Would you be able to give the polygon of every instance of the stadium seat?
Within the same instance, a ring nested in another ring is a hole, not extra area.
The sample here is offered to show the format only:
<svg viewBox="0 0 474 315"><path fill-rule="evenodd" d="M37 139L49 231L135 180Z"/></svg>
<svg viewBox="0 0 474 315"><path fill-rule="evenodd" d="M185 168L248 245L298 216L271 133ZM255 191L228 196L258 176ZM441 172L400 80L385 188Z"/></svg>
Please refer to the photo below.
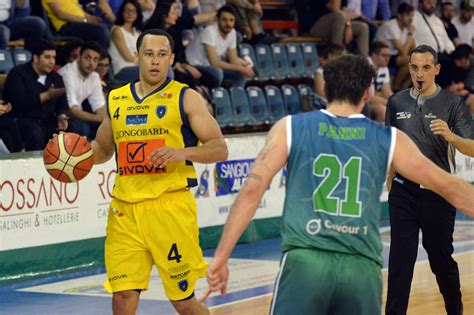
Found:
<svg viewBox="0 0 474 315"><path fill-rule="evenodd" d="M316 45L313 43L302 43L302 48L304 64L305 72L305 76L309 77L313 77L319 64L319 56L318 54Z"/></svg>
<svg viewBox="0 0 474 315"><path fill-rule="evenodd" d="M31 60L32 56L30 51L20 48L15 48L12 53L13 54L13 58L16 66L29 62Z"/></svg>
<svg viewBox="0 0 474 315"><path fill-rule="evenodd" d="M270 46L263 44L257 44L256 47L257 65L256 67L258 75L258 81L264 81L274 79L274 72L275 74L274 64L272 56L272 52Z"/></svg>
<svg viewBox="0 0 474 315"><path fill-rule="evenodd" d="M283 80L289 77L290 75L290 70L286 45L277 43L275 43L271 45L273 56L275 71L275 79L278 80Z"/></svg>
<svg viewBox="0 0 474 315"><path fill-rule="evenodd" d="M0 73L8 74L9 71L14 67L14 63L13 58L9 50L0 50Z"/></svg>
<svg viewBox="0 0 474 315"><path fill-rule="evenodd" d="M262 124L267 124L271 123L266 100L263 92L261 88L252 86L246 88L250 106L251 114L257 123Z"/></svg>
<svg viewBox="0 0 474 315"><path fill-rule="evenodd" d="M251 114L249 100L246 91L241 87L232 87L230 90L230 95L232 103L233 111L234 121L233 125L236 127L240 127L244 126L255 125L257 124L253 118Z"/></svg>
<svg viewBox="0 0 474 315"><path fill-rule="evenodd" d="M250 58L254 66L254 71L256 76L258 77L257 59L256 56L254 48L249 44L244 44L246 43L239 45L239 54L241 58L245 58L247 56Z"/></svg>
<svg viewBox="0 0 474 315"><path fill-rule="evenodd" d="M308 111L313 110L317 110L326 108L327 102L324 98L314 92L313 88L311 86L304 84L300 84L299 83L298 88L300 95L300 99L303 109L303 110Z"/></svg>
<svg viewBox="0 0 474 315"><path fill-rule="evenodd" d="M266 85L265 88L265 92L268 109L270 118L270 122L274 123L280 119L288 114L282 95L280 88L272 85Z"/></svg>
<svg viewBox="0 0 474 315"><path fill-rule="evenodd" d="M288 45L287 43L288 56L290 68L290 74L292 78L303 78L305 75L305 70L302 52L301 51L301 46L297 43L289 43Z"/></svg>
<svg viewBox="0 0 474 315"><path fill-rule="evenodd" d="M234 121L232 104L230 98L228 91L221 87L212 90L212 95L213 101L215 105L215 117L221 128L232 126Z"/></svg>
<svg viewBox="0 0 474 315"><path fill-rule="evenodd" d="M283 99L285 103L288 113L292 115L295 114L299 113L303 111L302 104L301 102L299 93L294 86L290 85L284 85L281 87L283 94Z"/></svg>

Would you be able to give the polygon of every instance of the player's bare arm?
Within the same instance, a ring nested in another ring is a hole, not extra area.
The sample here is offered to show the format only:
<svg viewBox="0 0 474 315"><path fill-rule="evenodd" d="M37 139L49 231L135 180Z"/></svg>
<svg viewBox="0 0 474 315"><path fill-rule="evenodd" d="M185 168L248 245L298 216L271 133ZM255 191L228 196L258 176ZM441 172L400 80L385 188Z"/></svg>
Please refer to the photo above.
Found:
<svg viewBox="0 0 474 315"><path fill-rule="evenodd" d="M92 141L91 144L94 154L94 164L101 164L109 160L113 156L115 149L112 128L111 123L109 117L105 117L98 129L95 140Z"/></svg>
<svg viewBox="0 0 474 315"><path fill-rule="evenodd" d="M458 151L468 156L474 157L474 140L466 138L461 137L452 132L446 122L440 119L435 119L431 121L430 126L431 130L435 135L439 135L443 137L446 141L454 145Z"/></svg>
<svg viewBox="0 0 474 315"><path fill-rule="evenodd" d="M148 157L152 164L162 167L166 166L169 162L180 162L186 160L201 163L211 163L226 160L228 155L227 146L219 126L207 109L204 100L195 90L187 89L184 96L184 109L190 123L191 129L203 145L195 147L190 147L179 149L168 147L163 147L156 150Z"/></svg>
<svg viewBox="0 0 474 315"><path fill-rule="evenodd" d="M210 291L220 291L222 295L226 293L228 274L227 261L239 238L253 217L263 195L270 184L274 176L285 164L287 160L286 127L286 118L282 118L269 132L265 146L258 155L253 166L250 174L233 204L219 244L216 250L215 256L208 269L207 275Z"/></svg>
<svg viewBox="0 0 474 315"><path fill-rule="evenodd" d="M474 216L474 186L471 185L439 168L432 161L425 157L409 137L401 131L397 130L397 135L396 146L393 161L393 165L397 172L412 181L418 183L442 196L455 207L470 216Z"/></svg>

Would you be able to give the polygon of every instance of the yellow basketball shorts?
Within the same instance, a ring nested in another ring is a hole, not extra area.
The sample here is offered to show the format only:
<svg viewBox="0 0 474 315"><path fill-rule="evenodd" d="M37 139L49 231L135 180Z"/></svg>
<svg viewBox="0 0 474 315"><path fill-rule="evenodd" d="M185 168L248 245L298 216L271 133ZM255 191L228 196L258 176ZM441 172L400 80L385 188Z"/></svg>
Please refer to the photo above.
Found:
<svg viewBox="0 0 474 315"><path fill-rule="evenodd" d="M115 292L127 290L147 290L152 266L156 265L161 277L167 297L171 300L181 300L191 296L194 290L196 280L205 276L207 264L203 259L198 237L197 210L195 199L190 191L167 192L157 199L132 204L113 199L110 205L105 246L105 260L108 279L103 286L110 292Z"/></svg>

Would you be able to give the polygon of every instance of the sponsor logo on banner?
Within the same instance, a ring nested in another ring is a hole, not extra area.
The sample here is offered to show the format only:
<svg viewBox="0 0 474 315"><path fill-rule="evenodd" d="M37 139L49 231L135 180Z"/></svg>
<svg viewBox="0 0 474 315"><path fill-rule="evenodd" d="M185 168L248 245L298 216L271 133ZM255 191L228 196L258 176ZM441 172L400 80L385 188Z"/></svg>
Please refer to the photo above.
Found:
<svg viewBox="0 0 474 315"><path fill-rule="evenodd" d="M209 183L209 172L208 167L206 164L206 169L202 172L200 177L199 180L199 184L196 190L195 195L196 198L201 197L209 197L209 191L208 187Z"/></svg>
<svg viewBox="0 0 474 315"><path fill-rule="evenodd" d="M228 161L220 162L216 164L215 180L215 186L216 196L220 196L237 193L239 192L243 184L243 183L250 173L251 168L254 162L254 159L246 159L244 160L232 160Z"/></svg>

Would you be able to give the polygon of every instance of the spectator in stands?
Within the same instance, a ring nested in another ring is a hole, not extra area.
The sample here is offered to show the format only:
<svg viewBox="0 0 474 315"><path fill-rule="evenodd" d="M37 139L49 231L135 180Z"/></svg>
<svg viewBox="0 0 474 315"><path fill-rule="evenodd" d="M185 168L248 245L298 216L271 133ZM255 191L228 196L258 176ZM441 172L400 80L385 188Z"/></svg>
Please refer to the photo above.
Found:
<svg viewBox="0 0 474 315"><path fill-rule="evenodd" d="M370 63L374 66L377 74L375 80L371 86L371 95L368 101L373 119L380 122L384 122L388 98L393 94L390 82L390 75L388 65L390 58L390 47L384 42L374 42L371 47L371 52L368 58Z"/></svg>
<svg viewBox="0 0 474 315"><path fill-rule="evenodd" d="M208 74L216 79L217 84L209 88L219 87L224 79L232 81L233 86L244 86L247 79L254 76L253 68L248 66L247 62L237 56L237 37L234 27L237 14L232 7L225 5L219 9L217 16L218 24L211 25L204 29L186 48L186 57L190 64L194 66L204 73Z"/></svg>
<svg viewBox="0 0 474 315"><path fill-rule="evenodd" d="M199 12L202 13L214 12L218 10L227 3L226 2L225 0L199 0Z"/></svg>
<svg viewBox="0 0 474 315"><path fill-rule="evenodd" d="M5 49L9 41L12 40L24 39L28 42L33 39L39 39L44 37L46 30L46 24L42 19L36 16L30 16L30 10L29 1L25 0L0 0L0 49Z"/></svg>
<svg viewBox="0 0 474 315"><path fill-rule="evenodd" d="M23 143L21 137L20 131L14 119L8 115L12 108L11 103L6 103L2 100L0 100L0 153L12 153L24 151Z"/></svg>
<svg viewBox="0 0 474 315"><path fill-rule="evenodd" d="M391 12L388 0L361 0L361 5L362 15L369 21L375 24L380 26L386 21L388 21L391 17Z"/></svg>
<svg viewBox="0 0 474 315"><path fill-rule="evenodd" d="M419 0L419 10L415 12L413 23L415 29L414 34L415 42L416 46L423 45L427 45L434 48L438 53L446 55L452 53L455 48L453 43L448 36L442 20L434 14L436 10L436 0Z"/></svg>
<svg viewBox="0 0 474 315"><path fill-rule="evenodd" d="M85 40L93 40L98 42L103 48L107 48L109 45L109 39L110 35L107 27L101 23L101 18L97 16L86 13L80 5L78 0L42 0L42 3L47 15L56 31L61 35L68 36L76 36Z"/></svg>
<svg viewBox="0 0 474 315"><path fill-rule="evenodd" d="M368 55L369 47L369 29L366 23L359 21L352 21L351 15L343 12L340 0L325 0L323 1L315 1L311 5L316 15L313 26L311 27L310 34L315 37L319 37L333 44L344 45L349 44L354 39L355 39L358 51L364 55Z"/></svg>
<svg viewBox="0 0 474 315"><path fill-rule="evenodd" d="M261 6L258 0L227 0L226 4L233 7L236 10L237 14L235 26L235 29L243 35L246 40L252 43L258 43L266 40L268 36L264 32L261 23L261 18L263 15L263 11Z"/></svg>
<svg viewBox="0 0 474 315"><path fill-rule="evenodd" d="M112 88L110 83L109 81L108 74L110 69L111 63L111 58L109 54L105 52L101 54L99 62L97 68L97 72L99 75L104 96L106 96Z"/></svg>
<svg viewBox="0 0 474 315"><path fill-rule="evenodd" d="M59 48L57 62L60 66L63 66L69 63L73 62L79 58L81 47L83 45L83 41L79 39L75 39L75 40L68 41L65 45Z"/></svg>
<svg viewBox="0 0 474 315"><path fill-rule="evenodd" d="M375 21L372 21L365 17L362 11L362 0L342 0L341 3L342 9L345 14L349 16L351 21L359 21L364 23L368 25L369 31L369 42L372 42L378 27Z"/></svg>
<svg viewBox="0 0 474 315"><path fill-rule="evenodd" d="M470 112L474 114L474 87L467 82L469 72L474 69L474 65L471 64L471 55L472 47L466 44L462 44L457 47L453 53L453 60L446 60L441 64L441 68L437 80L437 82L441 87L446 89L452 93L462 97L469 108Z"/></svg>
<svg viewBox="0 0 474 315"><path fill-rule="evenodd" d="M460 14L452 19L452 22L456 28L459 34L459 39L462 44L467 44L471 46L474 45L474 19L472 18L472 14L474 10L474 6L468 1L462 1L460 5Z"/></svg>
<svg viewBox="0 0 474 315"><path fill-rule="evenodd" d="M390 49L390 56L389 67L398 68L396 75L394 86L395 90L400 90L408 88L411 84L408 65L409 63L409 53L415 46L415 41L413 35L414 30L413 21L415 8L411 5L407 3L402 3L398 8L398 13L396 18L390 20L382 25L378 30L375 37L375 41L382 41L387 43Z"/></svg>
<svg viewBox="0 0 474 315"><path fill-rule="evenodd" d="M135 56L137 52L136 47L136 42L141 32L143 16L142 17L141 7L137 0L124 0L117 14L116 22L111 32L111 42L109 51L112 61L112 66L115 78L122 81L132 82L133 81L138 80L139 76L138 66L135 61Z"/></svg>
<svg viewBox="0 0 474 315"><path fill-rule="evenodd" d="M95 71L98 65L101 53L103 52L102 48L95 42L86 42L82 45L79 59L62 67L59 71L64 81L66 89L67 99L71 114L70 125L69 131L78 133L91 139L95 138L95 133L97 128L106 114L105 103L105 99L102 90L99 74Z"/></svg>
<svg viewBox="0 0 474 315"><path fill-rule="evenodd" d="M346 54L346 50L344 46L335 44L331 44L326 46L321 53L319 65L314 76L314 87L316 94L322 97L326 100L325 83L323 71L323 65L332 60Z"/></svg>
<svg viewBox="0 0 474 315"><path fill-rule="evenodd" d="M60 75L52 71L55 64L56 50L55 46L51 43L44 40L38 40L28 47L32 54L32 61L15 67L9 72L5 84L4 99L12 104L12 110L11 114L17 121L17 123L20 128L26 151L42 150L50 138L59 131L65 131L68 127L69 108L67 102L63 80Z"/></svg>
<svg viewBox="0 0 474 315"><path fill-rule="evenodd" d="M142 10L143 16L143 22L145 22L150 18L154 11L156 6L157 0L139 0L140 5Z"/></svg>
<svg viewBox="0 0 474 315"><path fill-rule="evenodd" d="M441 4L441 19L448 35L448 36L456 47L460 44L460 41L457 29L451 21L455 14L455 10L454 6L451 1L450 3L449 1Z"/></svg>

